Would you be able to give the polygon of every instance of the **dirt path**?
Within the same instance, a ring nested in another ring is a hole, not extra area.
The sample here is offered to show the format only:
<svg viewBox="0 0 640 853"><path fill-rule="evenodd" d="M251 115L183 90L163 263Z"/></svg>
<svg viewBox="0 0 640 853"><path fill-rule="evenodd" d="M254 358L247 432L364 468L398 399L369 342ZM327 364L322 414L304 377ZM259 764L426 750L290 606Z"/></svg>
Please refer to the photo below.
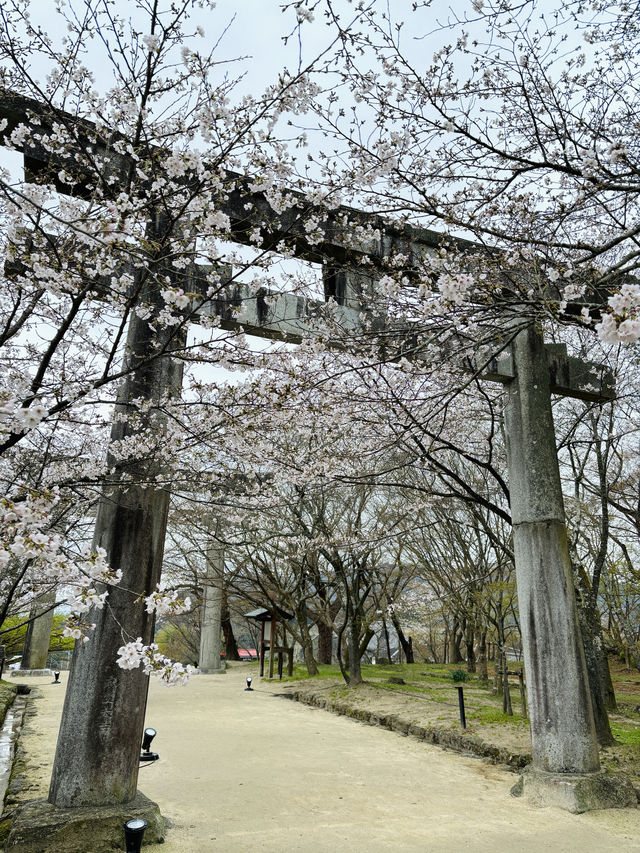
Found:
<svg viewBox="0 0 640 853"><path fill-rule="evenodd" d="M444 853L467 850L477 853L507 849L519 853L578 853L623 853L640 850L640 810L605 811L576 816L554 809L534 809L508 795L515 775L391 732L278 698L278 685L267 685L254 678L255 691L244 691L246 670L242 665L221 676L197 676L187 688L165 688L152 681L146 723L159 731L153 746L162 759L140 770L139 788L158 803L172 824L163 847L151 848L166 853L231 853L253 851L320 853L377 853L382 851ZM45 693L22 736L33 770L30 797L46 795L64 689L50 685L47 679L32 679Z"/></svg>

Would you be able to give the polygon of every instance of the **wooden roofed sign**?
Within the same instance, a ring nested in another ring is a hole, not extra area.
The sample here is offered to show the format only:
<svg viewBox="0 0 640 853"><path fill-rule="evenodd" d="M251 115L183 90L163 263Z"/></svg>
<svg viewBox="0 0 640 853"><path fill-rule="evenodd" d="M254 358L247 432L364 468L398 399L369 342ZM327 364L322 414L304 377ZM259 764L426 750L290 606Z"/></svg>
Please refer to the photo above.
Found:
<svg viewBox="0 0 640 853"><path fill-rule="evenodd" d="M280 678L282 678L283 655L287 654L288 664L287 670L290 677L293 673L293 647L284 646L286 636L285 627L286 623L294 619L293 615L276 606L273 606L269 609L261 607L244 614L245 618L253 620L260 624L259 654L260 670L260 677L264 676L266 653L269 652L269 678L273 678L275 654L278 656L278 670ZM283 639L282 643L278 645L278 626L281 621Z"/></svg>
<svg viewBox="0 0 640 853"><path fill-rule="evenodd" d="M494 358L490 351L469 368L508 386L507 431L516 567L531 715L534 768L544 774L589 778L598 771L597 747L569 563L549 392L600 402L613 397L613 379L604 368L568 357L564 349L546 347L533 326L519 332L504 357ZM272 209L264 193L252 191L244 177L226 172L228 188L220 202L232 228L229 239L247 244L254 229L259 228L263 247L275 251L281 243L296 257L323 264L325 299L333 299L342 324L357 332L368 288L382 273L386 261L394 251L416 259L437 251L442 235L423 229L396 226L376 216L349 208L327 211L310 205L301 193L288 193L293 203L280 213ZM59 808L83 805L83 791L91 791L92 803L112 801L116 786L122 803L134 798L137 778L137 749L143 724L146 686L114 665L122 634L98 614L94 640L76 648L48 800ZM20 141L27 181L54 183L62 194L72 189L58 177L57 155L42 144L41 135L58 123L66 128L82 151L91 150L96 169L75 175L74 193L89 196L98 181L106 196L119 192L134 165L120 135L27 99L5 92L0 93L0 120L5 120L4 138L22 123L29 128ZM160 576L168 495L128 485L99 503L94 544L104 544L110 560L119 560L125 588L149 595ZM242 285L234 285L200 309L218 315L224 328L242 327L246 333L295 341L309 335L309 319L320 304L298 296L261 291L257 294ZM118 396L118 407L140 397L141 386L154 396L180 387L180 375L160 358L135 369ZM126 596L112 595L109 600L117 623L148 643L152 626ZM190 292L202 292L208 271L195 265L185 271L171 270L172 282ZM152 344L145 326L133 314L128 337L132 347ZM321 235L317 242L309 239L304 225L313 215ZM140 565L153 566L141 581ZM100 731L100 750L96 748L94 731ZM121 435L115 423L111 437ZM96 290L109 284L97 281ZM138 692L132 701L132 683Z"/></svg>

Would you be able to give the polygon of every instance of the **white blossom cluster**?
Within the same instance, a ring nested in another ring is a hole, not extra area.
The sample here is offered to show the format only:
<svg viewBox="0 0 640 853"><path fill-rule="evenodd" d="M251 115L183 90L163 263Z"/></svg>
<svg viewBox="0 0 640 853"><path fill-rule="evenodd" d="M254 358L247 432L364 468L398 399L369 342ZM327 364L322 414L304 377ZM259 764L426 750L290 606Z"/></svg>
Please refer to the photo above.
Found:
<svg viewBox="0 0 640 853"><path fill-rule="evenodd" d="M178 597L178 593L174 591L170 593L163 593L158 587L153 593L144 599L146 606L146 612L151 613L155 611L158 617L173 615L177 615L185 612L191 609L191 601L188 596L183 601Z"/></svg>
<svg viewBox="0 0 640 853"><path fill-rule="evenodd" d="M125 644L118 649L118 656L117 663L122 669L129 670L137 669L142 665L143 672L147 675L153 674L167 686L182 685L187 683L193 671L193 667L189 665L185 666L177 662L173 662L159 652L157 644L153 643L146 645L142 643L142 638L138 637L136 641L132 641Z"/></svg>
<svg viewBox="0 0 640 853"><path fill-rule="evenodd" d="M0 499L0 570L4 569L12 559L31 559L48 566L59 564L61 541L59 535L47 533L46 528L50 521L50 513L59 499L58 490L53 490L48 495L28 495L22 500L11 500L7 498Z"/></svg>
<svg viewBox="0 0 640 853"><path fill-rule="evenodd" d="M444 300L457 304L462 304L467 297L474 283L474 279L472 275L465 273L459 273L455 275L445 274L440 276L437 282L437 286Z"/></svg>
<svg viewBox="0 0 640 853"><path fill-rule="evenodd" d="M75 560L64 553L62 536L47 529L51 526L51 514L60 499L58 490L54 489L44 494L27 494L23 500L12 500L4 497L0 502L0 571L7 569L14 560L30 561L29 571L41 583L61 583L67 591L67 602L70 607L70 613L63 634L81 640L93 626L83 621L82 616L94 606L102 608L108 595L107 591L99 593L94 585L98 583L112 585L119 582L122 573L109 568L106 558L106 551L99 547L93 552L87 546Z"/></svg>
<svg viewBox="0 0 640 853"><path fill-rule="evenodd" d="M190 297L180 288L168 288L161 291L161 294L163 298L168 305L174 305L181 310L187 308L191 301Z"/></svg>
<svg viewBox="0 0 640 853"><path fill-rule="evenodd" d="M603 315L600 323L596 324L595 328L600 339L606 343L617 343L628 344L636 342L640 337L640 284L624 284L619 292L609 297L608 304L611 311Z"/></svg>
<svg viewBox="0 0 640 853"><path fill-rule="evenodd" d="M9 430L12 432L26 432L36 427L47 416L47 409L37 400L33 401L29 406L25 407L21 406L19 402L14 399L10 399L0 403L0 423L2 430Z"/></svg>

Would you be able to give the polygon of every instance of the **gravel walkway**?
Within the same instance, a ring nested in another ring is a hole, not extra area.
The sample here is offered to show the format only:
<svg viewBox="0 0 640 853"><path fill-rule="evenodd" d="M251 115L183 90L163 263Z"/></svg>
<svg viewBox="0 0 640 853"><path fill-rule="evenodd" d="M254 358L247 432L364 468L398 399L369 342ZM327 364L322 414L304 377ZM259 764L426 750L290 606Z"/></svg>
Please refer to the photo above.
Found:
<svg viewBox="0 0 640 853"><path fill-rule="evenodd" d="M501 769L388 731L278 698L279 685L265 683L254 677L254 691L244 691L247 668L241 664L221 676L197 676L187 688L165 688L152 681L146 723L159 731L152 748L160 754L161 760L140 770L139 788L157 803L172 825L158 853L231 853L253 851L320 853L370 853L413 851L447 853L463 850L485 853L508 849L514 853L640 852L640 809L571 815L556 809L535 809L508 794L516 776ZM64 690L43 679L31 679L44 693L23 732L22 741L29 763L29 797L46 795Z"/></svg>

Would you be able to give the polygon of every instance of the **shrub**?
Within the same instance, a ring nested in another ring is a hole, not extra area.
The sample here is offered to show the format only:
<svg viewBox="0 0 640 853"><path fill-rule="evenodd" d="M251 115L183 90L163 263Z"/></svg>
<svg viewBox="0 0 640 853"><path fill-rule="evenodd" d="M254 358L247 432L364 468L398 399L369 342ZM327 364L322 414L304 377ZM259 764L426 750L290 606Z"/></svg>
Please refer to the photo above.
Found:
<svg viewBox="0 0 640 853"><path fill-rule="evenodd" d="M460 669L451 671L451 676L454 682L463 682L467 681L468 677L468 673Z"/></svg>

